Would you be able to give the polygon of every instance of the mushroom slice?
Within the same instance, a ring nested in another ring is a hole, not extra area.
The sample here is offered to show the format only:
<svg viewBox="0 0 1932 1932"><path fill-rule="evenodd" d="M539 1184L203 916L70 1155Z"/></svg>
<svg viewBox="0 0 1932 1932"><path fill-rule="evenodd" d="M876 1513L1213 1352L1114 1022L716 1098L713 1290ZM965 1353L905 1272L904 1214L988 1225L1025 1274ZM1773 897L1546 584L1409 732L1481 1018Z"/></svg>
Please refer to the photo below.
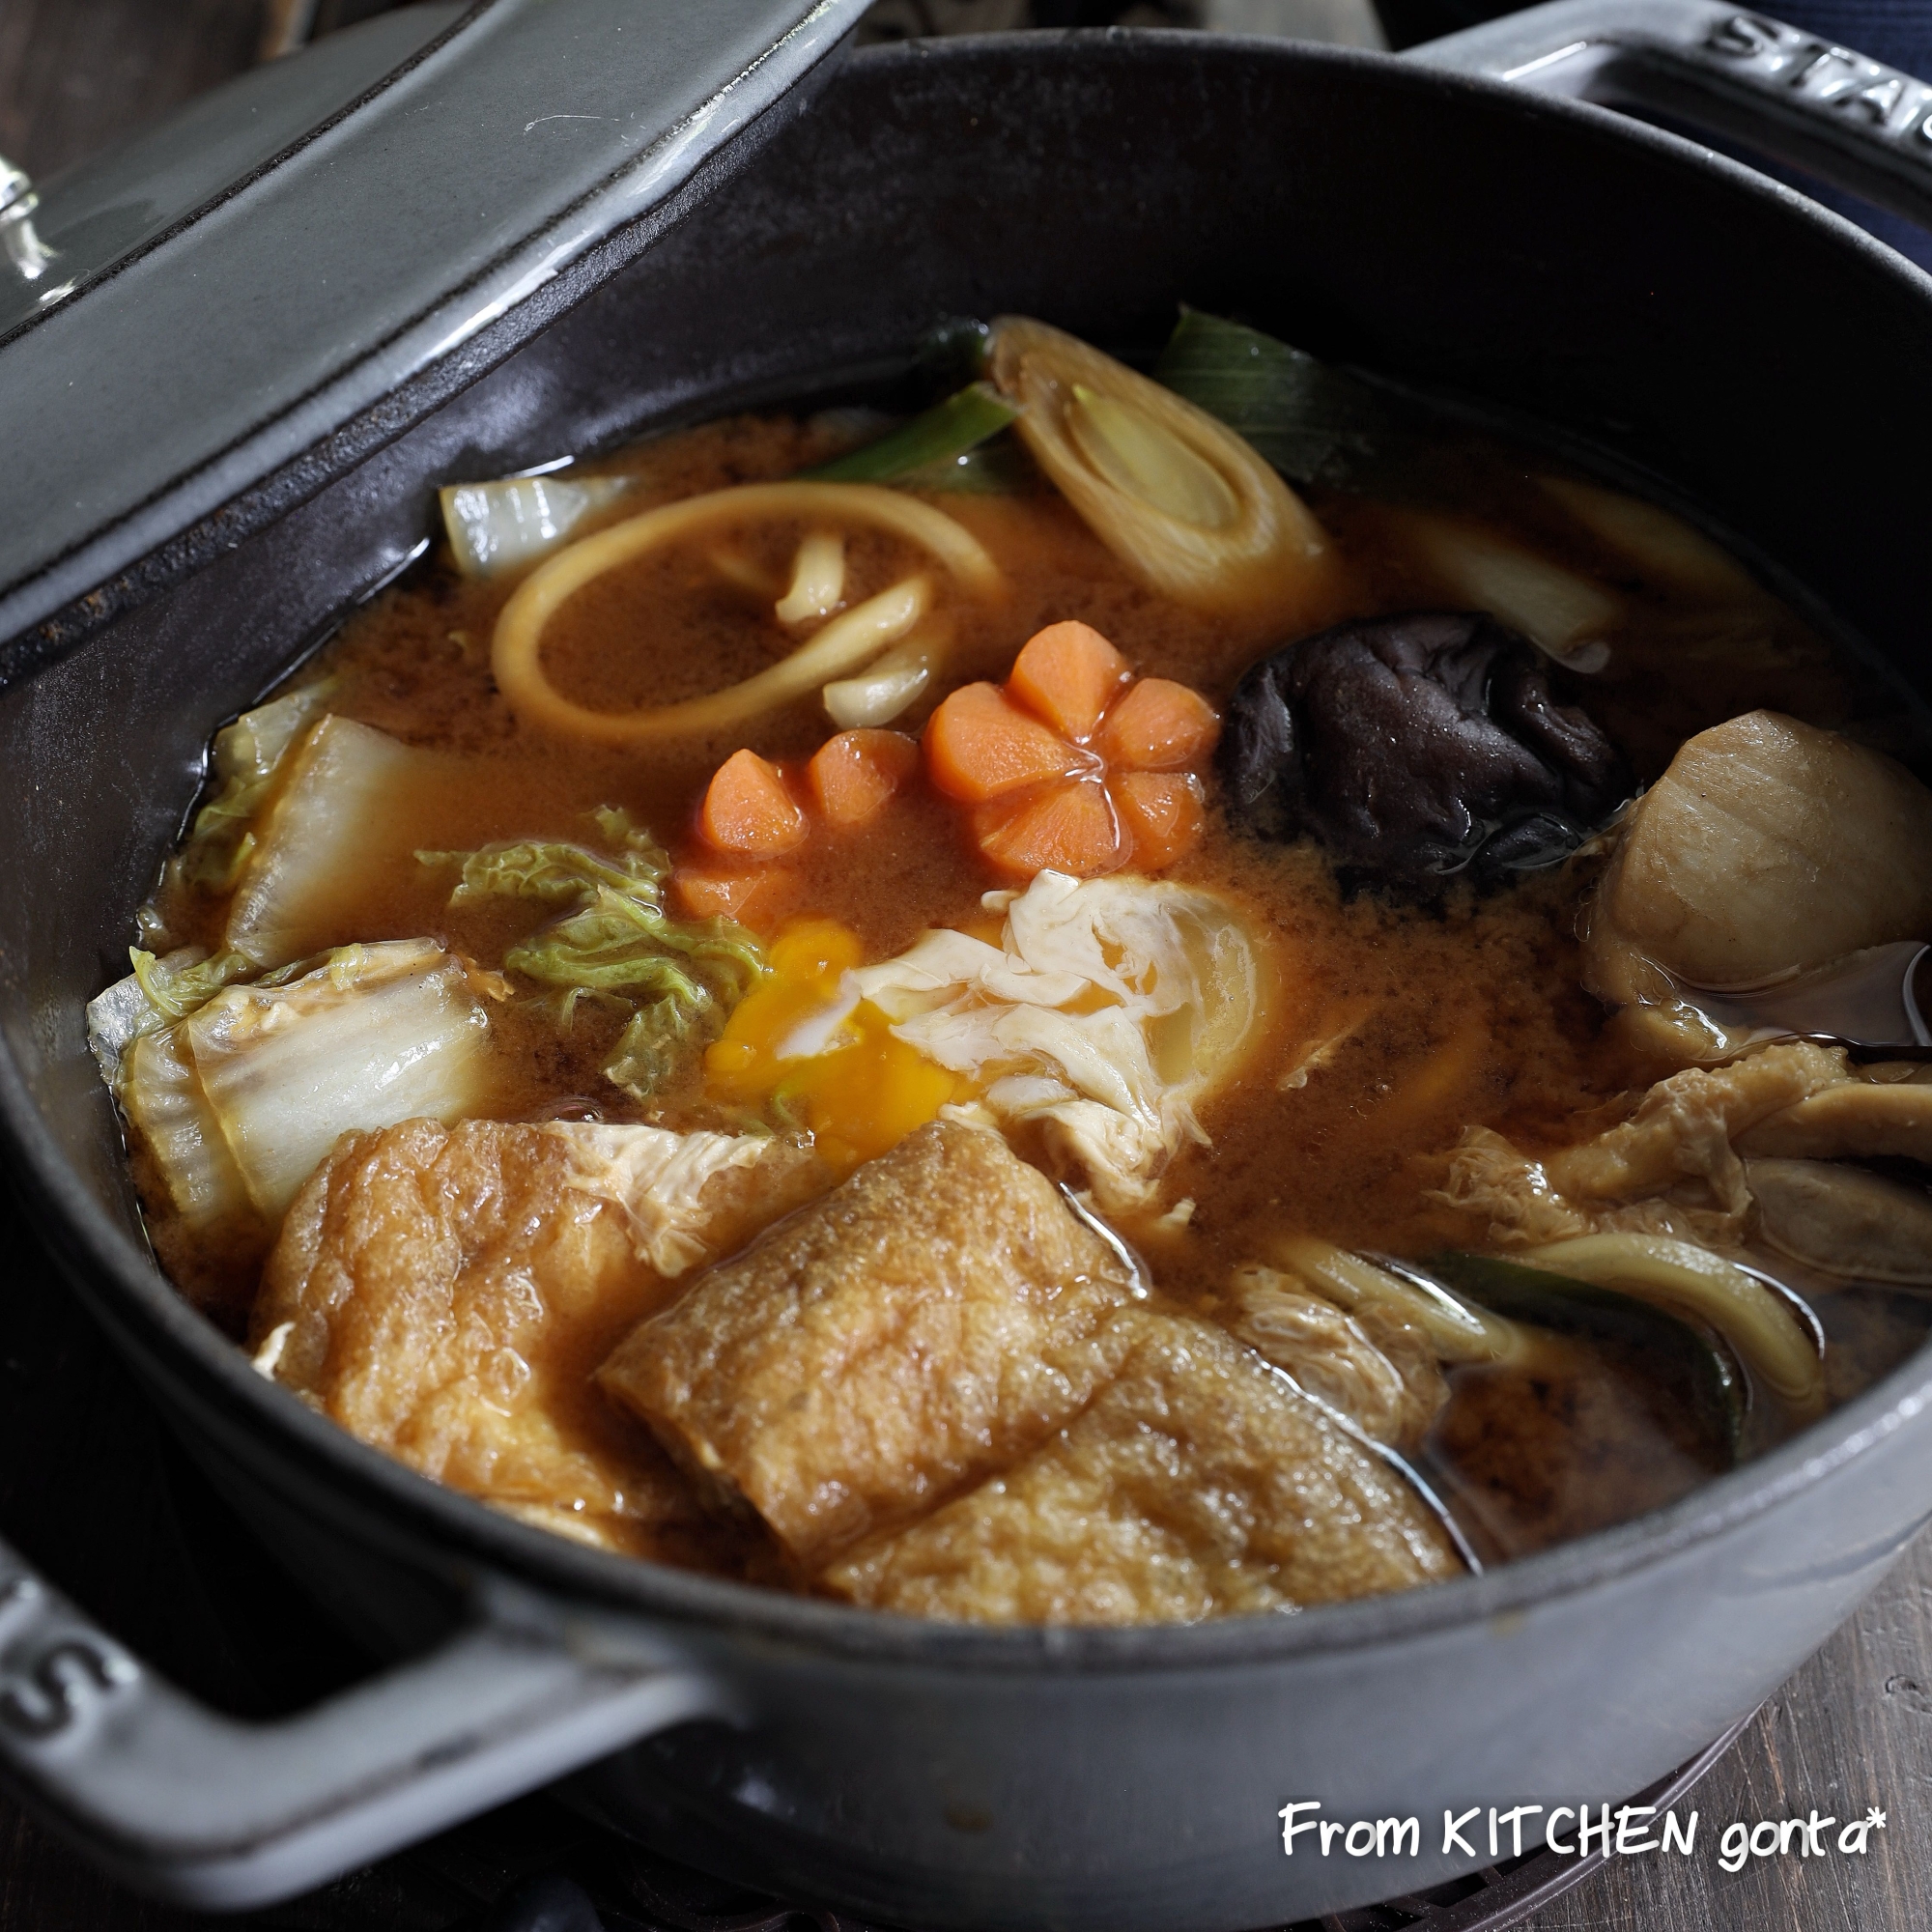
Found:
<svg viewBox="0 0 1932 1932"><path fill-rule="evenodd" d="M1414 611L1348 622L1273 651L1252 666L1232 694L1219 760L1236 818L1263 838L1285 840L1312 835L1328 852L1349 885L1375 884L1422 897L1439 894L1460 874L1490 886L1566 858L1632 794L1634 780L1622 753L1584 710L1559 700L1547 665L1524 639L1479 611Z"/></svg>
<svg viewBox="0 0 1932 1932"><path fill-rule="evenodd" d="M1763 1157L1746 1162L1746 1176L1758 1209L1758 1232L1765 1242L1781 1253L1832 1276L1907 1286L1932 1286L1932 1194L1860 1168L1826 1161Z"/></svg>

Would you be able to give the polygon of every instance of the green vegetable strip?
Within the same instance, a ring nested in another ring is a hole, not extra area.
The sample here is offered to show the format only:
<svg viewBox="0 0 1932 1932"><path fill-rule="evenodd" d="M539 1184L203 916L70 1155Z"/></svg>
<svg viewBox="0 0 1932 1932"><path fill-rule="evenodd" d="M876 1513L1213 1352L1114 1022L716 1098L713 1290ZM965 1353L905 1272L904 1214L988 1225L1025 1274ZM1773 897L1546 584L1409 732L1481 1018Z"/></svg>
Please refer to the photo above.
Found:
<svg viewBox="0 0 1932 1932"><path fill-rule="evenodd" d="M913 473L952 463L1009 426L1019 412L986 384L975 382L869 444L799 472L803 480L883 483L907 480Z"/></svg>
<svg viewBox="0 0 1932 1932"><path fill-rule="evenodd" d="M1254 328L1186 308L1152 372L1156 381L1231 427L1287 478L1299 484L1347 482L1383 457L1396 456L1414 437L1413 410L1402 400Z"/></svg>
<svg viewBox="0 0 1932 1932"><path fill-rule="evenodd" d="M1032 495L1043 487L1040 472L1022 444L1014 438L1001 437L966 452L908 471L895 480L903 488L920 491L989 496Z"/></svg>
<svg viewBox="0 0 1932 1932"><path fill-rule="evenodd" d="M1432 1256L1427 1267L1436 1278L1482 1306L1508 1319L1555 1330L1646 1347L1675 1357L1685 1370L1704 1420L1722 1440L1729 1457L1736 1460L1747 1408L1747 1393L1729 1354L1699 1328L1641 1298L1519 1262L1468 1252L1449 1251Z"/></svg>

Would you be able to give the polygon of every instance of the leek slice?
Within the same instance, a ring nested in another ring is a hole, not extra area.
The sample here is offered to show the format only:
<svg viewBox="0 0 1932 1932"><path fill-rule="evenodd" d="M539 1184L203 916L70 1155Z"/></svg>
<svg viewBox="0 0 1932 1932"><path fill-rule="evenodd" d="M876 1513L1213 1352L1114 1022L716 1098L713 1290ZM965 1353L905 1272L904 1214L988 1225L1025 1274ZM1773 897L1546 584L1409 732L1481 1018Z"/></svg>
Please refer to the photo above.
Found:
<svg viewBox="0 0 1932 1932"><path fill-rule="evenodd" d="M1042 487L1042 477L1022 444L1010 436L1002 436L962 453L909 470L895 480L898 488L915 492L988 496L1021 496L1038 493Z"/></svg>
<svg viewBox="0 0 1932 1932"><path fill-rule="evenodd" d="M252 1204L267 1217L277 1217L342 1133L428 1116L447 1122L480 1110L488 1098L488 1022L460 962L430 939L340 948L324 964L279 985L230 986L167 1033L152 1037L191 1068ZM129 1062L123 1101L139 1125L154 1088L141 1085L149 1041L141 1041ZM169 1171L171 1192L183 1183Z"/></svg>
<svg viewBox="0 0 1932 1932"><path fill-rule="evenodd" d="M1273 1255L1347 1311L1375 1310L1420 1332L1440 1360L1452 1362L1508 1361L1520 1352L1520 1340L1508 1323L1464 1303L1425 1278L1397 1272L1313 1236L1295 1234L1280 1236L1270 1244Z"/></svg>
<svg viewBox="0 0 1932 1932"><path fill-rule="evenodd" d="M1429 1270L1462 1294L1506 1320L1565 1333L1640 1347L1662 1358L1681 1378L1691 1407L1710 1435L1721 1441L1730 1460L1736 1459L1746 1415L1747 1391L1729 1354L1690 1322L1646 1299L1596 1285L1579 1277L1495 1257L1463 1252L1446 1252L1431 1258Z"/></svg>
<svg viewBox="0 0 1932 1932"><path fill-rule="evenodd" d="M845 548L843 536L836 531L819 530L809 533L797 551L791 583L784 596L775 602L775 615L784 624L795 625L831 616L842 601L845 579Z"/></svg>
<svg viewBox="0 0 1932 1932"><path fill-rule="evenodd" d="M1580 1236L1526 1251L1526 1263L1684 1310L1719 1330L1746 1364L1799 1420L1809 1420L1825 1411L1826 1389L1819 1331L1805 1325L1797 1297L1786 1300L1752 1274L1690 1242L1662 1236L1620 1234Z"/></svg>
<svg viewBox="0 0 1932 1932"><path fill-rule="evenodd" d="M1723 549L1681 518L1637 497L1575 479L1545 475L1538 480L1586 528L1652 577L1711 598L1751 605L1763 602L1763 592L1742 565Z"/></svg>
<svg viewBox="0 0 1932 1932"><path fill-rule="evenodd" d="M1402 454L1415 440L1415 407L1260 330L1183 307L1179 324L1155 365L1154 380L1228 426L1293 483L1332 485L1353 479L1379 460Z"/></svg>
<svg viewBox="0 0 1932 1932"><path fill-rule="evenodd" d="M1125 568L1151 590L1186 606L1238 617L1288 623L1310 615L1332 591L1333 562L1325 535L1310 512L1254 449L1204 410L1071 336L1028 318L1005 317L993 326L991 364L1000 391L1022 411L1014 429L1048 478Z"/></svg>
<svg viewBox="0 0 1932 1932"><path fill-rule="evenodd" d="M873 441L798 473L805 480L863 483L902 483L918 473L923 487L943 488L949 467L1011 425L1020 412L986 383L975 382Z"/></svg>
<svg viewBox="0 0 1932 1932"><path fill-rule="evenodd" d="M355 721L329 714L317 723L293 755L282 786L256 828L231 908L224 946L263 967L276 967L306 956L340 937L357 892L366 885L372 852L387 848L399 790L436 773L440 760Z"/></svg>
<svg viewBox="0 0 1932 1932"><path fill-rule="evenodd" d="M632 486L632 478L621 476L565 480L553 474L443 487L439 493L444 526L460 571L469 577L488 577L534 561L559 545L585 517L608 506Z"/></svg>
<svg viewBox="0 0 1932 1932"><path fill-rule="evenodd" d="M1234 489L1214 467L1147 412L1077 382L1065 412L1066 432L1089 465L1119 490L1179 521L1205 530L1227 530L1238 518L1241 509Z"/></svg>
<svg viewBox="0 0 1932 1932"><path fill-rule="evenodd" d="M827 714L840 729L882 726L897 717L920 697L944 661L951 643L951 627L943 618L925 621L856 675L825 684L821 696Z"/></svg>
<svg viewBox="0 0 1932 1932"><path fill-rule="evenodd" d="M1476 526L1452 518L1413 511L1401 514L1400 523L1442 582L1465 608L1489 611L1571 670L1588 675L1606 668L1612 651L1606 638L1624 622L1624 605L1601 585Z"/></svg>

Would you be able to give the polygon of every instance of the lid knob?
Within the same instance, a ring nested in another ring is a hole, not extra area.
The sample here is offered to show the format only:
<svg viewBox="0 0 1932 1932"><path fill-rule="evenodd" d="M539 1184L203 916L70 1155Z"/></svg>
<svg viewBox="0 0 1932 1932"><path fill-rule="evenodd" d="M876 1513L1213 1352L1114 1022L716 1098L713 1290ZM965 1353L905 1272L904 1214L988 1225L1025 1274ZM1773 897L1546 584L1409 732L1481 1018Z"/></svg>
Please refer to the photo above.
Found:
<svg viewBox="0 0 1932 1932"><path fill-rule="evenodd" d="M0 250L13 270L29 282L38 280L53 258L37 234L32 217L40 203L27 174L0 155Z"/></svg>

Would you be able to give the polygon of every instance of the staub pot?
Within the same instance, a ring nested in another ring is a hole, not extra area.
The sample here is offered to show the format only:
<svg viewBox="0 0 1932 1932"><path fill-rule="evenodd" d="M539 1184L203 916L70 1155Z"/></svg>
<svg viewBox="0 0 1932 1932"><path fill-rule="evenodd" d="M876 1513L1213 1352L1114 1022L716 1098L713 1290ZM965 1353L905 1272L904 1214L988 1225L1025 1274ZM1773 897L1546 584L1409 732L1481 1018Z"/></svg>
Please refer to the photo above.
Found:
<svg viewBox="0 0 1932 1932"><path fill-rule="evenodd" d="M123 1878L182 1901L231 1908L295 1890L516 1791L561 1777L596 1815L693 1863L883 1920L973 1932L1233 1932L1416 1889L1488 1861L1443 1841L1444 1809L1617 1801L1693 1754L1777 1684L1884 1575L1932 1500L1932 1362L1918 1360L1791 1444L1657 1515L1500 1571L1397 1598L1189 1629L975 1631L889 1619L602 1556L526 1528L385 1462L272 1387L170 1293L148 1253L82 1024L193 793L211 723L246 705L423 540L438 482L502 471L747 404L892 378L938 316L1023 311L1128 350L1156 340L1180 301L1246 314L1313 349L1463 398L1705 518L1923 693L1932 583L1932 280L1788 189L1591 99L1635 104L1761 145L1911 214L1932 213L1932 89L1702 0L1568 0L1406 57L1163 33L1026 34L824 59L858 8L498 2L419 10L266 82L24 213L14 197L7 261L40 265L8 298L0 398L11 462L1 491L0 1113L12 1173L41 1234L189 1449L284 1562L396 1666L293 1720L242 1726L194 1707L0 1551L0 1761L14 1787ZM1279 1811L1307 1799L1332 1819L1417 1818L1419 1851L1284 1855Z"/></svg>

